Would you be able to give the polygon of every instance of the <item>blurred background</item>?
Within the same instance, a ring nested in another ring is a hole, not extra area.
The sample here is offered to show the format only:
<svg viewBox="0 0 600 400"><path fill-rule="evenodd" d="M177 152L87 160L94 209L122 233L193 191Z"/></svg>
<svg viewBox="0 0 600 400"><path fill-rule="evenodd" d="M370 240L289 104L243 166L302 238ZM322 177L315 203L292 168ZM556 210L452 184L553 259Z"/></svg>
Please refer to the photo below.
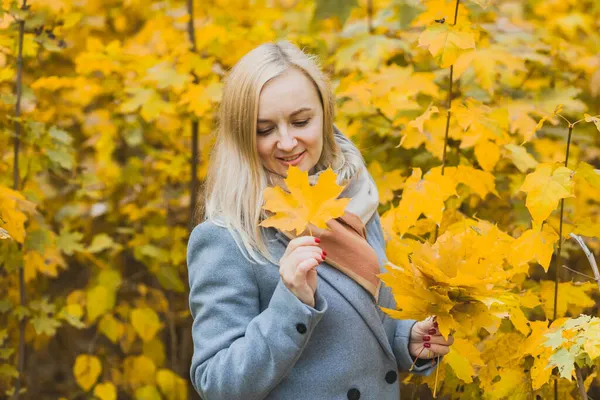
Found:
<svg viewBox="0 0 600 400"><path fill-rule="evenodd" d="M600 162L600 123L592 117L600 113L600 3L596 1L517 0L431 1L403 0L121 0L1 0L0 21L0 238L0 334L0 397L51 399L117 398L164 399L198 398L188 380L192 352L186 259L187 237L201 216L194 212L214 137L213 131L224 75L245 53L263 42L286 39L317 56L337 95L336 124L361 150L380 189L382 214L395 206L412 167L427 170L440 165L468 165L493 175L498 196L462 187L457 200L449 200L440 231L460 214L485 218L516 237L532 223L520 187L527 172L544 162L564 162L569 125L553 113L558 104L569 121L583 120L573 128L568 165L574 169L583 161L598 169ZM598 253L599 184L591 182L566 204L566 210L594 253ZM599 295L590 279L564 268L558 272L564 289L562 316L599 313ZM554 267L547 273L535 263L526 286L541 302L526 315L533 321L551 314ZM447 398L479 398L495 386L478 381L482 392L450 378L437 384ZM572 270L591 275L587 258L573 240L563 244L563 261ZM534 393L526 359L518 360L520 370L529 380L529 390L508 390L508 398L548 398L553 389L549 383ZM431 389L419 379L404 378L403 398L430 398ZM409 233L428 236L436 224L425 217ZM600 398L596 372L586 370L590 397ZM561 380L560 399L578 393L573 381ZM458 117L445 126L450 99ZM555 212L547 222L558 232L560 216ZM444 132L449 134L447 153L444 157ZM455 31L438 33L456 21ZM465 44L464 31L475 41Z"/></svg>

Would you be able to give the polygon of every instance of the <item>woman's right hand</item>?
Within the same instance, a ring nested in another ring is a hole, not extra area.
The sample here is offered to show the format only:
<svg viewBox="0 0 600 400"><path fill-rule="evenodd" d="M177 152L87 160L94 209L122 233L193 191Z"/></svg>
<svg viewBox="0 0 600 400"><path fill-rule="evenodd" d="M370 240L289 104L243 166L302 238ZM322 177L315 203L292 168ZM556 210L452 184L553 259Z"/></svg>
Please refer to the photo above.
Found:
<svg viewBox="0 0 600 400"><path fill-rule="evenodd" d="M280 260L280 275L285 286L297 297L305 304L314 307L316 302L314 298L317 285L317 273L315 269L325 258L326 252L318 246L319 239L312 236L301 236L291 240Z"/></svg>

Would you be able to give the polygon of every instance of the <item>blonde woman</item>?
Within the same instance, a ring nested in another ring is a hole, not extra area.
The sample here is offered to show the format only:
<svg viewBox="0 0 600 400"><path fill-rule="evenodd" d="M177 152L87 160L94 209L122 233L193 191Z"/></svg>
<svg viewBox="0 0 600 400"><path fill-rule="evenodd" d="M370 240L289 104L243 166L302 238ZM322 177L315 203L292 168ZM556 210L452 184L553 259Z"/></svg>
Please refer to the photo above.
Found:
<svg viewBox="0 0 600 400"><path fill-rule="evenodd" d="M204 400L262 399L399 399L400 387L397 371L407 371L416 359L415 374L430 375L435 367L435 356L447 354L453 338L442 338L432 317L422 321L390 319L379 307L397 308L391 292L375 275L385 271L385 240L377 211L378 192L359 151L334 125L334 98L328 81L314 59L287 41L260 45L240 59L227 75L218 116L218 130L204 189L204 221L195 227L189 239L187 255L194 350L190 371L192 384ZM262 209L264 188L276 185L286 188L283 180L291 164L307 172L313 184L329 165L338 176L338 184L347 185L340 197L351 198L343 216L328 222L328 231L312 226L300 235L258 225L268 216Z"/></svg>

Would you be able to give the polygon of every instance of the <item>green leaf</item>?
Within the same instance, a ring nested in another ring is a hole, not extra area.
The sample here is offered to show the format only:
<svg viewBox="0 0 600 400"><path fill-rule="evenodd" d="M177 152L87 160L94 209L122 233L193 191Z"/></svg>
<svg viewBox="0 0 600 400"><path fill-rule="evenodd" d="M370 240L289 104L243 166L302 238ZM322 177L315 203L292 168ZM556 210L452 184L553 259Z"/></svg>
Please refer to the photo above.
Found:
<svg viewBox="0 0 600 400"><path fill-rule="evenodd" d="M85 247L80 243L83 238L83 234L79 232L70 232L63 229L60 234L57 238L57 247L61 250L68 255L72 255L74 251L81 252L85 251Z"/></svg>
<svg viewBox="0 0 600 400"><path fill-rule="evenodd" d="M100 252L109 248L114 247L114 242L110 236L104 233L95 236L92 241L91 245L87 249L88 252L95 253Z"/></svg>
<svg viewBox="0 0 600 400"><path fill-rule="evenodd" d="M316 0L316 6L315 11L313 17L313 21L318 20L329 18L334 16L338 17L343 25L347 19L353 7L355 7L358 5L357 0Z"/></svg>
<svg viewBox="0 0 600 400"><path fill-rule="evenodd" d="M13 348L0 348L0 359L5 360L9 359L10 356L14 353L15 349Z"/></svg>
<svg viewBox="0 0 600 400"><path fill-rule="evenodd" d="M146 244L136 248L136 253L152 258L159 262L167 262L169 258L169 253L165 250L158 247L150 244Z"/></svg>
<svg viewBox="0 0 600 400"><path fill-rule="evenodd" d="M7 364L0 364L0 376L2 376L16 378L19 376L18 372L14 366Z"/></svg>
<svg viewBox="0 0 600 400"><path fill-rule="evenodd" d="M112 269L104 269L99 273L98 278L98 283L103 286L112 291L116 291L121 284L122 280L120 272L116 270Z"/></svg>
<svg viewBox="0 0 600 400"><path fill-rule="evenodd" d="M71 145L73 140L69 133L58 128L54 126L52 126L49 130L48 132L51 137L56 140L66 145Z"/></svg>
<svg viewBox="0 0 600 400"><path fill-rule="evenodd" d="M574 371L574 365L575 359L572 353L564 348L561 348L549 358L549 364L553 366L557 366L561 377L571 380L573 369Z"/></svg>
<svg viewBox="0 0 600 400"><path fill-rule="evenodd" d="M69 170L73 169L74 159L73 155L61 148L57 149L47 149L46 154L51 161L55 164L65 169Z"/></svg>
<svg viewBox="0 0 600 400"><path fill-rule="evenodd" d="M37 334L45 334L49 336L54 336L57 328L61 325L57 319L50 317L42 315L35 317L31 320Z"/></svg>
<svg viewBox="0 0 600 400"><path fill-rule="evenodd" d="M184 285L174 268L167 266L161 266L154 274L162 287L167 290L172 290L181 293L185 291Z"/></svg>

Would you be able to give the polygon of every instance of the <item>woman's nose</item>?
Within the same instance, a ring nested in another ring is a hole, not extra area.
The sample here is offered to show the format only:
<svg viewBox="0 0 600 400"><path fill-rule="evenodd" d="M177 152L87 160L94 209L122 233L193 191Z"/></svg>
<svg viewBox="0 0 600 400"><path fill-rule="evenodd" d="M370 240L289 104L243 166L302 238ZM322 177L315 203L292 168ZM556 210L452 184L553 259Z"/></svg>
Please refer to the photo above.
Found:
<svg viewBox="0 0 600 400"><path fill-rule="evenodd" d="M295 138L290 135L286 133L282 134L278 142L278 148L281 150L285 151L289 151L295 148L297 141Z"/></svg>

